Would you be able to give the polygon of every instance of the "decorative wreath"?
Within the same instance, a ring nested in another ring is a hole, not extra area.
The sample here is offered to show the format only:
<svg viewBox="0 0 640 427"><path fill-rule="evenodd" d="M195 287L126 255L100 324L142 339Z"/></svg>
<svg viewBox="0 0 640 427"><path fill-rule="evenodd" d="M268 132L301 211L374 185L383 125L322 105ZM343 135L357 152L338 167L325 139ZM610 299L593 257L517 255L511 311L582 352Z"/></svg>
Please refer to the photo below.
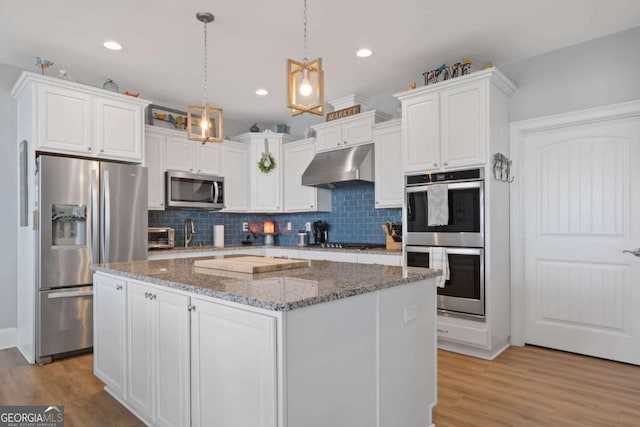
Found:
<svg viewBox="0 0 640 427"><path fill-rule="evenodd" d="M259 169L262 173L268 173L274 169L275 169L276 165L275 159L274 159L273 155L269 153L268 156L263 156L257 164Z"/></svg>

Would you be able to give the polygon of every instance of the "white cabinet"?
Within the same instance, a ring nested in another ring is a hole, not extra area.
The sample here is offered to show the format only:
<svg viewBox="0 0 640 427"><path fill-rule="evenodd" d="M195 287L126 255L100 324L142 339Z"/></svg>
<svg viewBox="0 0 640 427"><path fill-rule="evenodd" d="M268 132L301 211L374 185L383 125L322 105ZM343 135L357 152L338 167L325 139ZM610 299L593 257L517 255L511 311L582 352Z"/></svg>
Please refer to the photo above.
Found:
<svg viewBox="0 0 640 427"><path fill-rule="evenodd" d="M237 426L276 427L277 421L276 318L239 309L197 298L191 298L195 309L192 313L191 342L192 415L192 426Z"/></svg>
<svg viewBox="0 0 640 427"><path fill-rule="evenodd" d="M227 141L222 142L222 158L224 159L221 172L224 179L225 192L224 197L225 207L224 211L244 212L249 210L249 196L250 192L249 181L249 148L247 144Z"/></svg>
<svg viewBox="0 0 640 427"><path fill-rule="evenodd" d="M76 83L28 72L23 72L11 91L23 106L21 112L25 113L33 123L34 134L33 139L38 150L66 154L135 162L142 162L143 156L144 110L150 102L139 99Z"/></svg>
<svg viewBox="0 0 640 427"><path fill-rule="evenodd" d="M349 117L313 126L312 127L316 132L317 144L316 148L317 152L327 151L373 142L373 127L375 123L390 119L389 116L381 112L373 110Z"/></svg>
<svg viewBox="0 0 640 427"><path fill-rule="evenodd" d="M311 138L283 144L283 197L284 211L289 212L320 211L331 211L331 191L302 185L301 180L303 173L312 160L315 154L315 140Z"/></svg>
<svg viewBox="0 0 640 427"><path fill-rule="evenodd" d="M153 421L153 425L172 426L190 426L190 402L189 398L190 378L189 342L190 314L188 309L190 301L189 297L135 282L129 282L127 292L127 379L127 403L139 414Z"/></svg>
<svg viewBox="0 0 640 427"><path fill-rule="evenodd" d="M375 152L375 208L399 208L402 206L404 190L403 176L401 164L402 163L401 152L401 139L402 131L401 120L394 120L377 125L374 130Z"/></svg>
<svg viewBox="0 0 640 427"><path fill-rule="evenodd" d="M148 170L148 209L163 210L165 207L165 172L166 168L165 157L165 149L166 139L164 135L153 130L151 126L147 126L145 134L145 164Z"/></svg>
<svg viewBox="0 0 640 427"><path fill-rule="evenodd" d="M187 134L180 131L174 131L177 133L167 137L166 148L166 164L167 170L174 170L192 173L197 173L215 175L220 175L221 151L221 144L213 143L203 144L197 141L192 141L187 139Z"/></svg>
<svg viewBox="0 0 640 427"><path fill-rule="evenodd" d="M282 147L283 143L291 141L291 137L285 134L264 132L262 133L246 133L233 138L236 140L247 145L249 154L248 158L249 170L250 204L248 209L254 212L283 212L282 184L283 174ZM268 145L268 152L273 156L276 165L274 169L267 173L261 172L257 165L262 157L262 153L266 153Z"/></svg>
<svg viewBox="0 0 640 427"><path fill-rule="evenodd" d="M106 384L108 390L115 395L126 397L126 282L112 277L95 274L94 279L94 317L93 321L94 333L94 372L97 377Z"/></svg>
<svg viewBox="0 0 640 427"><path fill-rule="evenodd" d="M491 127L499 127L508 122L508 111L495 113L491 109L493 98L499 98L505 95L510 96L515 92L515 86L501 73L494 68L395 95L402 101L402 167L404 173L419 172L485 165L488 161L488 148L491 144Z"/></svg>

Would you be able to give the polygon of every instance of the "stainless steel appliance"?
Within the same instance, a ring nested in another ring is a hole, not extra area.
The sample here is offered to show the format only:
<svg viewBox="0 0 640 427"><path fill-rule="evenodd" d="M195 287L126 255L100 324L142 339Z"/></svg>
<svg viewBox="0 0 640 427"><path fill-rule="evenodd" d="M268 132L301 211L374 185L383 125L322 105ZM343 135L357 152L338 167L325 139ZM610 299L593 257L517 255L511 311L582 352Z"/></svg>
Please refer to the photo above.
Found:
<svg viewBox="0 0 640 427"><path fill-rule="evenodd" d="M303 173L302 178L302 185L331 189L336 188L370 185L374 184L374 144L366 144L357 146L324 152L316 154L309 165Z"/></svg>
<svg viewBox="0 0 640 427"><path fill-rule="evenodd" d="M473 169L459 171L406 176L406 194L407 221L406 245L412 245L452 246L467 247L484 247L484 169ZM427 191L432 184L446 184L448 192L449 221L447 225L439 226L428 226L428 214Z"/></svg>
<svg viewBox="0 0 640 427"><path fill-rule="evenodd" d="M92 278L89 264L141 260L147 259L147 169L139 166L55 156L41 155L37 159L38 230L37 237L36 358L37 363L49 363L52 358L79 351L91 349L93 345Z"/></svg>
<svg viewBox="0 0 640 427"><path fill-rule="evenodd" d="M453 314L466 317L470 316L478 318L485 317L485 299L484 248L469 248L447 247L446 250L451 278L445 282L444 288L437 288L437 306L440 312ZM406 246L407 267L430 267L428 246Z"/></svg>
<svg viewBox="0 0 640 427"><path fill-rule="evenodd" d="M166 171L166 206L176 208L219 210L224 208L224 178L212 175L194 174L177 171Z"/></svg>
<svg viewBox="0 0 640 427"><path fill-rule="evenodd" d="M170 249L174 248L175 244L175 229L168 227L148 227L148 249Z"/></svg>
<svg viewBox="0 0 640 427"><path fill-rule="evenodd" d="M430 267L429 258L429 247L445 247L451 278L445 282L444 288L437 288L437 305L440 312L466 317L483 318L485 314L484 238L484 169L465 170L405 176L406 206L406 217L405 250L407 266ZM449 216L447 225L428 226L428 189L435 184L446 184Z"/></svg>

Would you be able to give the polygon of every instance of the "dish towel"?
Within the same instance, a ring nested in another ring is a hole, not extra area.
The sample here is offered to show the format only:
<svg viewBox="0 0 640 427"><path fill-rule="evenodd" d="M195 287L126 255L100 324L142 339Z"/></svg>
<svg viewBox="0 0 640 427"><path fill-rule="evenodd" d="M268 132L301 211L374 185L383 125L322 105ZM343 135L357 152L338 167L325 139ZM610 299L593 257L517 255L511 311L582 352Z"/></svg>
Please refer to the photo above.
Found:
<svg viewBox="0 0 640 427"><path fill-rule="evenodd" d="M428 226L438 226L447 225L449 217L448 200L448 188L447 184L436 184L428 187L427 191L428 221Z"/></svg>
<svg viewBox="0 0 640 427"><path fill-rule="evenodd" d="M444 288L446 280L449 280L450 276L448 257L446 249L441 247L429 247L429 268L442 270L442 275L435 278L437 287Z"/></svg>

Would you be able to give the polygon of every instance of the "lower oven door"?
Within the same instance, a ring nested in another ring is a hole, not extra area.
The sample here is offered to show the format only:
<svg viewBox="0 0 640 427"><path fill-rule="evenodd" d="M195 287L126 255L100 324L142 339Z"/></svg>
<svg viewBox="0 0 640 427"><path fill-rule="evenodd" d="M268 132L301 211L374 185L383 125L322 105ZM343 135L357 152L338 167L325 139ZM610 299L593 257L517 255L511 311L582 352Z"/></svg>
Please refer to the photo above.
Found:
<svg viewBox="0 0 640 427"><path fill-rule="evenodd" d="M445 283L444 288L437 288L437 307L441 311L484 317L485 309L484 293L485 289L484 270L484 248L466 248L448 247L445 248L449 265L450 277ZM429 268L429 246L406 246L407 266L414 267L424 267Z"/></svg>

